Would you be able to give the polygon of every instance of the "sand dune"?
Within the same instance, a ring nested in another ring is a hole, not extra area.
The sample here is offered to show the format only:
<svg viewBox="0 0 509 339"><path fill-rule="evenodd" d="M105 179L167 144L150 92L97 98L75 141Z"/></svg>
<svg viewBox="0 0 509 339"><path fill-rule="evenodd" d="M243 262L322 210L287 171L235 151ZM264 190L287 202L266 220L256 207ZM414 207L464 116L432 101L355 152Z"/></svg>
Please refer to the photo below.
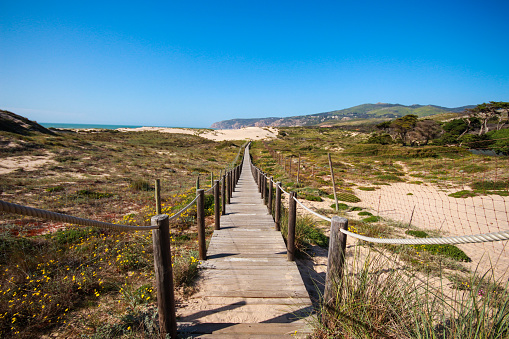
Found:
<svg viewBox="0 0 509 339"><path fill-rule="evenodd" d="M247 128L235 129L212 130L204 129L178 128L148 127L141 127L139 128L120 128L119 131L126 132L149 131L158 131L162 133L176 133L197 135L214 141L235 140L257 140L268 139L277 137L278 132L276 128L246 127Z"/></svg>

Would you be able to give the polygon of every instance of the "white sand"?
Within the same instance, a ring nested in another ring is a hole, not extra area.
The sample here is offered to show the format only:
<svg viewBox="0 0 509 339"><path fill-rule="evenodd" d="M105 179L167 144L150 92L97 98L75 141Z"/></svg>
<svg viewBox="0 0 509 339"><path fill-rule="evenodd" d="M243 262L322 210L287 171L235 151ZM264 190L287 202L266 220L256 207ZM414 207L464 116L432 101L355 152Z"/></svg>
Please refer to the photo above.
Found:
<svg viewBox="0 0 509 339"><path fill-rule="evenodd" d="M274 128L248 127L239 129L232 129L214 130L202 129L180 128L147 127L141 127L139 128L120 128L119 131L124 132L154 131L158 131L162 133L169 133L190 134L216 141L233 140L258 140L276 138L278 133L278 130Z"/></svg>

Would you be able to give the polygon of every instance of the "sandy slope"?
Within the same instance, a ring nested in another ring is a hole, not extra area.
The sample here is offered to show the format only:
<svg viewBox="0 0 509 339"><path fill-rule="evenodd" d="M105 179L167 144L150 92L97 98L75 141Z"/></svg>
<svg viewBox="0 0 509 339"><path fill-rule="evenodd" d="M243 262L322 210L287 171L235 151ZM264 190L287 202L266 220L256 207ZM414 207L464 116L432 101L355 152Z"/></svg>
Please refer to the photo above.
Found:
<svg viewBox="0 0 509 339"><path fill-rule="evenodd" d="M171 133L192 134L216 141L233 140L245 140L243 139L258 140L277 137L278 131L274 128L249 127L238 129L211 130L201 129L177 128L147 127L143 127L139 128L120 128L119 131L125 132L148 131L158 131L162 133Z"/></svg>

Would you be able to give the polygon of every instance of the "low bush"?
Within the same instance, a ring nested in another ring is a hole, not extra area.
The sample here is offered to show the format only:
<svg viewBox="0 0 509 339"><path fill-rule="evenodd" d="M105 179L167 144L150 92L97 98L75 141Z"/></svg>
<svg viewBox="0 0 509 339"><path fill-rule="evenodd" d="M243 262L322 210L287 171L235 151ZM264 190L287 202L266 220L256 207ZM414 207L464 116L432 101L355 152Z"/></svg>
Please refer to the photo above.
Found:
<svg viewBox="0 0 509 339"><path fill-rule="evenodd" d="M321 202L324 200L321 197L312 195L306 195L305 194L304 199L311 201L314 201Z"/></svg>
<svg viewBox="0 0 509 339"><path fill-rule="evenodd" d="M368 223L377 222L381 220L381 218L377 216L372 216L362 219L362 221Z"/></svg>
<svg viewBox="0 0 509 339"><path fill-rule="evenodd" d="M342 203L338 203L338 210L346 210L350 207L346 204ZM330 206L332 209L336 209L336 205L335 203Z"/></svg>
<svg viewBox="0 0 509 339"><path fill-rule="evenodd" d="M476 196L476 193L472 191L468 190L464 190L456 192L455 192L448 195L448 196L456 198L467 198Z"/></svg>
<svg viewBox="0 0 509 339"><path fill-rule="evenodd" d="M340 193L337 193L337 200L339 201L343 201L347 202L356 203L362 201L358 197L351 193L342 192L338 192ZM332 194L327 197L334 200L334 195Z"/></svg>

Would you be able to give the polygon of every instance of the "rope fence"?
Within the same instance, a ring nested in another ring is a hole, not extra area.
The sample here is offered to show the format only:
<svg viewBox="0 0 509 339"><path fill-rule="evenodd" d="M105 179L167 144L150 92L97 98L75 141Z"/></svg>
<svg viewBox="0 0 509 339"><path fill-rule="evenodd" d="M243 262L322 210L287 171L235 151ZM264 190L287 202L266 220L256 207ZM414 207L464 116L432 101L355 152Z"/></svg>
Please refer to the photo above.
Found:
<svg viewBox="0 0 509 339"><path fill-rule="evenodd" d="M455 244L478 243L500 241L509 240L509 230L505 231L482 234L449 237L431 238L407 239L409 238L390 238L384 239L369 237L354 233L347 230L341 229L340 231L345 234L364 241L376 243L391 244L420 245L443 244ZM298 204L308 212L326 221L331 222L332 219L324 215L318 213L305 205L295 197L293 198L297 204ZM269 180L273 183L286 195L290 196L290 193L284 190L281 186L274 182L272 178L266 175L257 167L253 164L254 168L259 171L265 180Z"/></svg>

